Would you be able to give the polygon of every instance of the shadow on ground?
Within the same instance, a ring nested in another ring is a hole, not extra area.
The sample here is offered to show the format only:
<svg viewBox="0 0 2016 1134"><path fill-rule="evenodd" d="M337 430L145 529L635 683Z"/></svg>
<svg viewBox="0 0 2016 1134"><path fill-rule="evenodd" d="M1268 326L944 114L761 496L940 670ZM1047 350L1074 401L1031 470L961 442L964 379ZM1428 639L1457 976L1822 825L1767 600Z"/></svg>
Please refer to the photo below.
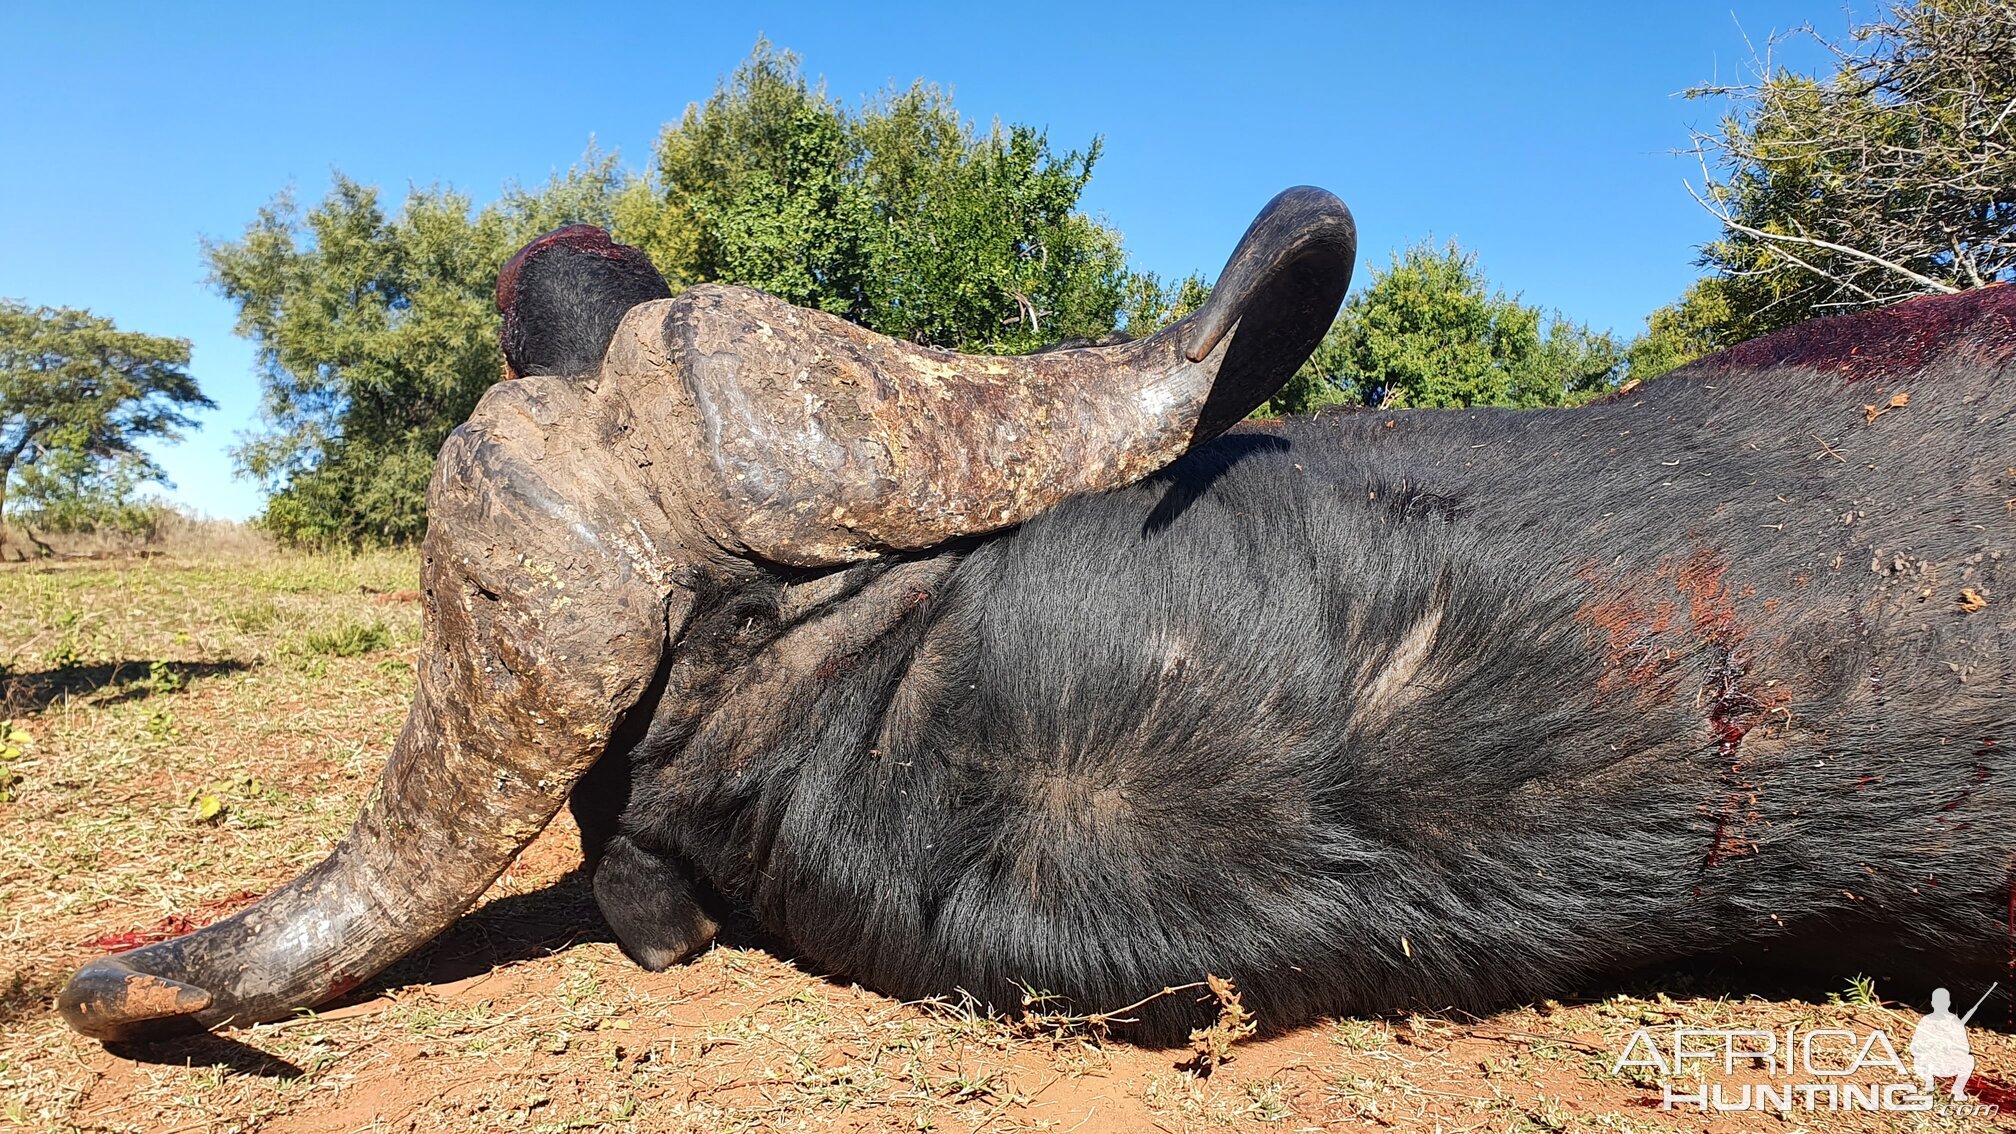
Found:
<svg viewBox="0 0 2016 1134"><path fill-rule="evenodd" d="M590 874L577 868L543 889L494 901L467 915L431 944L360 988L341 1003L362 1002L402 987L446 984L475 977L519 961L553 955L582 943L615 940L594 902ZM1823 1004L1844 992L1845 980L1836 974L1817 973L1787 964L1720 958L1701 959L1622 975L1557 997L1563 1003L1589 1003L1623 995L1655 1001L1662 997L1739 1000L1755 999ZM843 975L828 973L764 930L745 915L712 909L723 927L716 940L723 946L764 950L807 973L841 985L853 983ZM1924 1012L1931 986L1901 978L1877 974L1887 1004L1903 1012ZM1993 994L1972 1022L1978 1028L2009 1032L2016 1003L2004 987ZM1470 1012L1430 1005L1423 1009L1437 1015L1472 1016ZM1500 1005L1479 1012L1516 1007Z"/></svg>
<svg viewBox="0 0 2016 1134"><path fill-rule="evenodd" d="M190 1067L223 1066L230 1074L280 1079L295 1079L306 1073L302 1068L286 1060L226 1035L205 1032L160 1040L105 1043L106 1051L119 1058L147 1064Z"/></svg>
<svg viewBox="0 0 2016 1134"><path fill-rule="evenodd" d="M38 713L67 698L75 700L89 699L94 707L114 705L180 689L190 681L252 670L254 663L241 660L193 662L127 659L108 663L63 666L35 672L0 672L0 714Z"/></svg>
<svg viewBox="0 0 2016 1134"><path fill-rule="evenodd" d="M321 1007L323 1014L375 1000L403 988L446 985L485 974L518 962L551 956L583 943L615 940L593 900L590 874L577 868L543 889L498 899L461 918L440 937L343 998ZM1842 989L1840 980L1785 967L1715 959L1644 971L1556 997L1563 1004L1587 1003L1625 995L1652 1002L1662 998L1797 1001L1821 1004ZM156 1065L221 1064L237 1074L287 1078L302 1074L300 1068L229 1036L200 1035L108 1046L119 1057ZM851 983L807 963L744 917L729 916L717 941L726 946L763 949L811 974L841 984ZM2000 1031L2011 1030L2000 1014L1984 1010L1974 1026ZM1899 987L1896 993L1907 998L1897 1009L1912 1012L1918 990ZM1476 1013L1442 1007L1431 1014L1480 1020Z"/></svg>
<svg viewBox="0 0 2016 1134"><path fill-rule="evenodd" d="M435 941L358 988L340 1003L359 1002L381 996L394 989L418 985L445 985L487 973L516 962L554 955L580 944L616 940L593 899L591 874L578 867L540 890L499 898L462 917ZM812 972L805 963L747 918L727 911L716 911L723 926L715 941L723 946L766 950Z"/></svg>
<svg viewBox="0 0 2016 1134"><path fill-rule="evenodd" d="M608 942L614 939L593 901L590 875L577 868L540 890L498 898L465 915L433 942L353 992L345 1001L366 1000L405 986L447 984L483 974L519 961L549 956L585 942Z"/></svg>

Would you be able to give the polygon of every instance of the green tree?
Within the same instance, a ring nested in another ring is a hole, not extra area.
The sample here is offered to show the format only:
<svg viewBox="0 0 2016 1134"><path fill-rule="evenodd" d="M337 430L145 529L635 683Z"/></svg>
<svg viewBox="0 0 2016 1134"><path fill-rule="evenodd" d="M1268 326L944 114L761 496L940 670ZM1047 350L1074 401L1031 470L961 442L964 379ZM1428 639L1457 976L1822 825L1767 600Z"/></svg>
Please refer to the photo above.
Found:
<svg viewBox="0 0 2016 1134"><path fill-rule="evenodd" d="M1612 389L1623 358L1615 340L1491 289L1474 256L1452 242L1439 248L1425 241L1396 254L1386 268L1373 270L1370 285L1352 293L1334 326L1308 362L1271 405L1277 412L1303 412L1339 402L1410 407L1510 406L1535 407L1575 404Z"/></svg>
<svg viewBox="0 0 2016 1134"><path fill-rule="evenodd" d="M795 57L760 40L752 53L704 104L689 104L680 122L665 125L656 147L657 170L627 196L620 214L623 237L644 249L675 289L707 281L733 281L765 290L800 305L848 315L860 288L860 233L868 212L846 109L806 81Z"/></svg>
<svg viewBox="0 0 2016 1134"><path fill-rule="evenodd" d="M9 497L15 521L34 539L34 531L69 533L108 531L150 538L173 508L158 497L144 493L144 488L155 475L150 462L127 455L109 459L96 458L77 448L57 447L44 451L39 458L16 469L16 487Z"/></svg>
<svg viewBox="0 0 2016 1134"><path fill-rule="evenodd" d="M424 531L424 491L437 448L501 372L492 299L496 270L530 236L568 222L599 223L648 253L675 288L711 281L746 284L916 342L975 352L1017 352L1112 332L1130 284L1118 235L1076 209L1099 149L1055 153L1042 133L1020 125L978 131L938 88L920 83L850 111L805 79L794 56L762 43L711 97L663 130L653 171L633 175L593 149L581 164L537 189L509 187L500 201L481 207L450 189L415 189L390 213L376 190L340 176L326 198L304 214L285 193L262 210L240 239L207 246L214 284L239 308L238 330L257 344L269 429L237 450L242 466L269 487L265 524L284 539L314 543L404 542Z"/></svg>
<svg viewBox="0 0 2016 1134"><path fill-rule="evenodd" d="M138 446L147 438L176 439L196 424L186 411L214 407L186 370L190 357L189 341L120 330L113 321L78 309L28 306L14 301L0 301L0 511L5 509L8 481L18 475L27 483L30 501L84 498L112 491L124 497L141 482L165 480L159 467Z"/></svg>
<svg viewBox="0 0 2016 1134"><path fill-rule="evenodd" d="M1657 309L1648 318L1646 331L1628 344L1625 353L1626 376L1637 381L1653 379L1738 340L1728 337L1742 332L1735 330L1730 305L1730 289L1726 281L1716 276L1695 281L1676 303Z"/></svg>
<svg viewBox="0 0 2016 1134"><path fill-rule="evenodd" d="M805 79L796 56L759 41L752 54L710 98L664 129L656 148L656 169L645 187L627 193L618 209L618 234L645 249L674 285L718 280L755 286L794 303L828 311L892 336L952 349L1009 354L1112 331L1128 280L1119 235L1076 210L1100 152L1096 138L1084 151L1053 152L1043 132L1020 125L977 131L940 88L921 82L850 111Z"/></svg>
<svg viewBox="0 0 2016 1134"><path fill-rule="evenodd" d="M1211 291L1211 285L1199 274L1193 273L1166 285L1154 272L1136 272L1129 275L1125 283L1121 306L1122 331L1131 338L1144 338L1188 315L1202 306Z"/></svg>
<svg viewBox="0 0 2016 1134"><path fill-rule="evenodd" d="M1888 10L1841 41L1819 40L1836 62L1831 76L1804 76L1757 61L1752 82L1697 86L1688 96L1727 98L1730 110L1714 130L1696 134L1697 151L1713 173L1700 200L1724 225L1721 237L1703 247L1702 264L1716 272L1710 292L1689 293L1662 336L1730 345L1811 317L1927 293L1949 292L2016 279L2016 70L2016 3L2011 0L1923 0Z"/></svg>
<svg viewBox="0 0 2016 1134"><path fill-rule="evenodd" d="M408 541L424 532L424 492L438 448L503 371L493 296L498 268L529 237L572 220L609 224L625 182L613 159L590 152L586 161L534 191L511 185L500 201L476 210L467 196L437 187L411 190L397 214L388 216L376 190L339 175L325 199L304 215L286 193L264 208L240 240L206 246L214 285L238 306L237 331L256 343L268 429L235 450L242 467L267 485L270 494L264 521L279 537L299 542L360 544Z"/></svg>

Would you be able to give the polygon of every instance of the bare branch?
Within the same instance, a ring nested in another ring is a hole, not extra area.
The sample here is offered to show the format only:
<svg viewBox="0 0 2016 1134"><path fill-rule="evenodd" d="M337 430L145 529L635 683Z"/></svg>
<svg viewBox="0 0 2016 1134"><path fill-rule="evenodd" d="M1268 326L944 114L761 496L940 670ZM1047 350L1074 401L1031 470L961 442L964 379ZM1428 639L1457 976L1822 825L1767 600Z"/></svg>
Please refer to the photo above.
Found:
<svg viewBox="0 0 2016 1134"><path fill-rule="evenodd" d="M1689 88L1688 98L1723 97L1729 108L1714 128L1692 131L1693 153L1702 168L1702 184L1687 191L1723 225L1723 237L1703 247L1704 261L1740 287L1739 309L1753 334L1806 311L1868 305L1907 294L1944 293L2016 280L2016 3L2011 0L1942 0L1938 3L1894 3L1840 38L1822 35L1808 25L1774 35L1754 49L1742 76ZM1809 77L1777 70L1769 52L1788 38L1808 39L1824 48L1827 68Z"/></svg>
<svg viewBox="0 0 2016 1134"><path fill-rule="evenodd" d="M1927 289L1948 294L1957 293L1963 289L1918 273L1874 254L1851 247L1812 237L1789 234L1773 233L1743 224L1725 212L1715 208L1693 191L1691 184L1688 190L1697 203L1719 218L1724 225L1732 230L1757 239L1815 247L1849 256L1879 266L1920 284ZM1869 294L1840 277L1813 268L1802 263L1807 269L1844 286Z"/></svg>

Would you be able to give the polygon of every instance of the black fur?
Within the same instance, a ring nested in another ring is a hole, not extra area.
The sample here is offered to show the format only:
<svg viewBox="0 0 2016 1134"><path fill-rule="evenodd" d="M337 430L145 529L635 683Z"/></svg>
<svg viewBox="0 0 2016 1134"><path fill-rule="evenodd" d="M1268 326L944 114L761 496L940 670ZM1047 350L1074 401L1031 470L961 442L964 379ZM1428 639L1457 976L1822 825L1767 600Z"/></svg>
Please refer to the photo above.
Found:
<svg viewBox="0 0 2016 1134"><path fill-rule="evenodd" d="M620 320L634 305L671 296L668 285L641 250L611 242L606 231L586 225L574 225L551 232L531 242L500 270L497 304L503 320L500 338L507 363L514 373L577 377L593 373L600 367Z"/></svg>
<svg viewBox="0 0 2016 1134"><path fill-rule="evenodd" d="M1958 364L1916 377L1908 409L1864 423L1873 388L1799 370L1678 376L1579 411L1348 413L1221 440L1143 484L1063 506L1014 532L937 554L808 581L757 573L721 596L673 655L671 695L633 752L624 837L683 864L811 960L895 996L969 993L1005 1010L1034 988L1081 1012L1112 1008L1212 972L1235 980L1262 1021L1278 1027L1325 1013L1484 1005L1548 995L1590 978L1698 954L1985 984L2016 956L2007 921L2016 883L2011 541L2016 381ZM1211 1014L1186 998L1163 998L1142 1010L1141 1039L1170 1041ZM656 898L597 878L597 895L627 944ZM1971 614L1958 601L1962 586L1994 599Z"/></svg>

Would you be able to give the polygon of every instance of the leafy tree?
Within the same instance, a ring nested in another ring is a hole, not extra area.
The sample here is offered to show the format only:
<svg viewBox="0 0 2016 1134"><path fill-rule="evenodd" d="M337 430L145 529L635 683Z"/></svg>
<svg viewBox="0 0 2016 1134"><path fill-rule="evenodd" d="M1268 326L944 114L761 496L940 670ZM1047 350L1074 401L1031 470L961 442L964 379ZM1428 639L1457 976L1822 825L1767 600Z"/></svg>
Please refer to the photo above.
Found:
<svg viewBox="0 0 2016 1134"><path fill-rule="evenodd" d="M1130 338L1144 338L1200 308L1209 296L1211 285L1200 274L1194 273L1165 285L1154 272L1130 273L1125 283L1121 306L1122 329Z"/></svg>
<svg viewBox="0 0 2016 1134"><path fill-rule="evenodd" d="M1917 5L1892 7L1839 42L1821 39L1808 28L1795 33L1818 39L1836 61L1829 77L1801 75L1758 61L1752 83L1697 86L1689 97L1726 97L1731 109L1715 130L1695 136L1704 167L1714 166L1702 203L1723 223L1723 235L1703 248L1702 263L1717 273L1712 289L1691 293L1655 338L1675 336L1726 346L1810 317L1927 293L1948 292L2016 279L2016 77L2016 3L2011 0L1922 0Z"/></svg>
<svg viewBox="0 0 2016 1134"><path fill-rule="evenodd" d="M285 193L265 208L240 239L207 246L214 284L239 307L238 330L257 344L270 428L238 449L241 464L270 487L265 524L284 539L315 543L404 542L424 530L424 490L438 446L501 372L492 295L497 267L531 235L579 220L611 227L618 239L644 248L675 288L711 280L749 285L917 342L977 352L1017 352L1112 331L1129 283L1117 234L1076 210L1099 148L1055 154L1042 133L1020 125L977 131L937 88L919 83L850 111L804 79L796 57L762 43L706 103L693 106L658 141L654 171L632 175L592 149L583 163L534 190L510 186L500 201L477 209L467 196L439 188L416 189L390 214L376 190L340 176L325 200L304 214Z"/></svg>
<svg viewBox="0 0 2016 1134"><path fill-rule="evenodd" d="M1650 380L1738 340L1728 337L1741 332L1732 330L1731 296L1727 281L1715 276L1694 282L1676 303L1657 309L1647 319L1647 330L1628 345L1625 354L1627 376L1637 380Z"/></svg>
<svg viewBox="0 0 2016 1134"><path fill-rule="evenodd" d="M760 42L732 78L661 134L648 191L627 194L618 210L619 234L646 250L674 284L721 280L757 287L797 304L829 311L891 336L968 352L1012 353L1112 331L1127 282L1119 235L1076 210L1100 151L1096 138L1086 150L1054 154L1043 132L1017 125L978 132L938 87L919 82L851 112L805 80L797 57Z"/></svg>
<svg viewBox="0 0 2016 1134"><path fill-rule="evenodd" d="M1301 412L1340 402L1413 407L1506 406L1533 407L1575 404L1613 388L1622 358L1615 340L1492 290L1474 257L1452 242L1440 249L1425 241L1396 254L1387 268L1373 270L1370 285L1352 293L1334 326L1303 369L1271 404L1279 412Z"/></svg>
<svg viewBox="0 0 2016 1134"><path fill-rule="evenodd" d="M189 341L120 330L113 321L75 308L30 307L16 301L0 301L0 509L5 509L8 481L18 473L26 483L31 503L129 494L140 482L165 480L161 470L138 446L145 438L175 439L196 423L184 411L214 407L185 369L190 359Z"/></svg>
<svg viewBox="0 0 2016 1134"><path fill-rule="evenodd" d="M77 448L60 447L46 450L39 459L17 470L17 484L10 497L14 516L33 542L35 531L65 533L112 531L150 539L173 509L163 499L142 493L151 473L146 463L126 455L109 460L96 459Z"/></svg>
<svg viewBox="0 0 2016 1134"><path fill-rule="evenodd" d="M689 105L681 121L664 127L656 148L657 174L626 198L621 216L624 237L644 249L675 289L693 283L728 280L760 288L800 305L847 314L857 299L860 283L860 232L869 213L846 109L804 80L795 57L760 40L752 53L704 104Z"/></svg>
<svg viewBox="0 0 2016 1134"><path fill-rule="evenodd" d="M1440 250L1425 242L1396 255L1390 268L1374 270L1371 286L1356 291L1307 362L1255 416L1310 413L1339 404L1443 406L1484 405L1569 405L1610 389L1623 361L1613 339L1493 292L1472 255L1452 243ZM1151 272L1130 275L1122 307L1125 330L1136 337L1147 335L1198 308L1209 294L1210 284L1196 274L1166 286Z"/></svg>
<svg viewBox="0 0 2016 1134"><path fill-rule="evenodd" d="M213 283L240 309L236 329L256 343L269 429L235 450L242 467L270 487L265 523L280 537L300 542L358 544L408 541L424 532L424 493L438 447L503 371L493 296L497 270L515 249L538 233L575 219L608 225L624 181L612 158L591 153L585 162L536 191L510 186L500 201L476 210L466 196L440 188L413 189L396 215L387 216L376 190L339 175L325 200L304 215L286 193L264 208L240 240L207 245Z"/></svg>

